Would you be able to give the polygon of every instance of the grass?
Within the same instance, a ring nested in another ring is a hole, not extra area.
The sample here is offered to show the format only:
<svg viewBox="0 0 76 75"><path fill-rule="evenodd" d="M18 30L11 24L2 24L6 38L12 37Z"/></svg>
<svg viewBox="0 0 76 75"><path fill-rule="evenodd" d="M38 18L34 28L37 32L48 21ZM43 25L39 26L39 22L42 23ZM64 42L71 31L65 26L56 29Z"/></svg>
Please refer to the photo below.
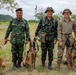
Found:
<svg viewBox="0 0 76 75"><path fill-rule="evenodd" d="M6 75L76 75L76 69L72 71L69 71L67 67L68 66L66 66L62 64L61 65L61 70L59 71L56 70L56 66L57 56L57 44L55 45L54 52L53 68L53 70L52 71L48 70L47 66L48 64L48 59L47 57L46 63L46 67L44 68L41 67L41 48L39 51L37 55L36 65L36 69L32 70L34 71L30 71L30 70L25 68L25 67L20 68L22 69L12 70L12 64L11 49L11 44L9 42L4 46L3 45L2 49L0 49L0 57L1 57L5 60L7 65L6 68L2 68L0 71L0 75L3 75L1 74ZM1 24L2 29L1 27L0 30L0 45L2 45L4 40L5 30L6 32L6 27L4 24L3 28L2 26ZM29 28L30 26L30 33L32 40L34 38L34 34L37 26L36 27L34 23L32 24L31 22ZM28 45L27 45L25 50L24 53L25 53L24 57L24 59L26 55L26 51L28 50ZM40 45L39 41L38 44Z"/></svg>
<svg viewBox="0 0 76 75"><path fill-rule="evenodd" d="M0 21L0 25L8 25L10 23L5 21L3 21L5 22Z"/></svg>

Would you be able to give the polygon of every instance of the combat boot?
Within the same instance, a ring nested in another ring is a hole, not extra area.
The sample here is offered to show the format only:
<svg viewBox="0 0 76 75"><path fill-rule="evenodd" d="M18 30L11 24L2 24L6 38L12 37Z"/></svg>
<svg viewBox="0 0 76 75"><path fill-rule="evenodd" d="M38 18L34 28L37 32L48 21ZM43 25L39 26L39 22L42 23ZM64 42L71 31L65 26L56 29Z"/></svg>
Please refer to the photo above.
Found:
<svg viewBox="0 0 76 75"><path fill-rule="evenodd" d="M42 61L42 63L41 67L45 67L45 61Z"/></svg>
<svg viewBox="0 0 76 75"><path fill-rule="evenodd" d="M15 63L17 62L13 62L13 66L12 69L14 70L18 68L17 64Z"/></svg>
<svg viewBox="0 0 76 75"><path fill-rule="evenodd" d="M18 61L18 68L21 68L21 61Z"/></svg>
<svg viewBox="0 0 76 75"><path fill-rule="evenodd" d="M57 70L60 70L60 64L57 63Z"/></svg>
<svg viewBox="0 0 76 75"><path fill-rule="evenodd" d="M51 70L53 69L52 64L52 62L49 62L48 65L48 69Z"/></svg>

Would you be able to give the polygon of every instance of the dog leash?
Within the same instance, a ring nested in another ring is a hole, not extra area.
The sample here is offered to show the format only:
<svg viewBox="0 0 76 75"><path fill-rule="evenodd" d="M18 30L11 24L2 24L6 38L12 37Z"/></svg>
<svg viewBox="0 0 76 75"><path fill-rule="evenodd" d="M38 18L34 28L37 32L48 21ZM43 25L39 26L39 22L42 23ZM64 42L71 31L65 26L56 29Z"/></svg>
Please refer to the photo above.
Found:
<svg viewBox="0 0 76 75"><path fill-rule="evenodd" d="M38 52L37 50L38 53L39 49L39 46L37 42L36 41L36 40L40 41L41 40L37 37L34 37L34 41L36 42Z"/></svg>
<svg viewBox="0 0 76 75"><path fill-rule="evenodd" d="M4 44L0 46L1 50L3 46L6 45L6 41ZM9 39L8 41L10 41Z"/></svg>
<svg viewBox="0 0 76 75"><path fill-rule="evenodd" d="M26 43L25 41L24 51L23 55L25 56L26 54L25 49L26 51Z"/></svg>
<svg viewBox="0 0 76 75"><path fill-rule="evenodd" d="M25 41L24 45L24 49L23 56L27 55L26 54L26 47L27 43Z"/></svg>
<svg viewBox="0 0 76 75"><path fill-rule="evenodd" d="M5 44L4 42L4 44L0 46L0 49L2 49L2 48Z"/></svg>
<svg viewBox="0 0 76 75"><path fill-rule="evenodd" d="M36 41L37 49L37 53L39 50L39 46L37 42Z"/></svg>

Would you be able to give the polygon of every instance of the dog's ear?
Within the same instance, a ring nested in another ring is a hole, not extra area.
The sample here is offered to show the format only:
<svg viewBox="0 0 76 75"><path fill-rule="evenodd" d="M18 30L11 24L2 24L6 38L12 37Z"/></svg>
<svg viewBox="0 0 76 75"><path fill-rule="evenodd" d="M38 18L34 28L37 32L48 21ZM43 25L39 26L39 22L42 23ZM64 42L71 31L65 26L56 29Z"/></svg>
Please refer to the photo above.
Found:
<svg viewBox="0 0 76 75"><path fill-rule="evenodd" d="M36 39L35 36L33 40L35 43Z"/></svg>
<svg viewBox="0 0 76 75"><path fill-rule="evenodd" d="M28 40L31 41L31 39Z"/></svg>
<svg viewBox="0 0 76 75"><path fill-rule="evenodd" d="M73 42L76 43L76 40Z"/></svg>

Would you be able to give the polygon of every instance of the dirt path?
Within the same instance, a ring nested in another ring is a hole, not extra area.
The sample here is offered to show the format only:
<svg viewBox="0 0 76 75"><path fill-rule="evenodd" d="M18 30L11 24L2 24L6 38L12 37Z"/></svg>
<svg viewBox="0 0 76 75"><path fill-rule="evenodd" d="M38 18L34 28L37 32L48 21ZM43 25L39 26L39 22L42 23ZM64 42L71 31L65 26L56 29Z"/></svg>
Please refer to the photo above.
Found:
<svg viewBox="0 0 76 75"><path fill-rule="evenodd" d="M0 29L5 28L9 27L7 26L0 25Z"/></svg>

